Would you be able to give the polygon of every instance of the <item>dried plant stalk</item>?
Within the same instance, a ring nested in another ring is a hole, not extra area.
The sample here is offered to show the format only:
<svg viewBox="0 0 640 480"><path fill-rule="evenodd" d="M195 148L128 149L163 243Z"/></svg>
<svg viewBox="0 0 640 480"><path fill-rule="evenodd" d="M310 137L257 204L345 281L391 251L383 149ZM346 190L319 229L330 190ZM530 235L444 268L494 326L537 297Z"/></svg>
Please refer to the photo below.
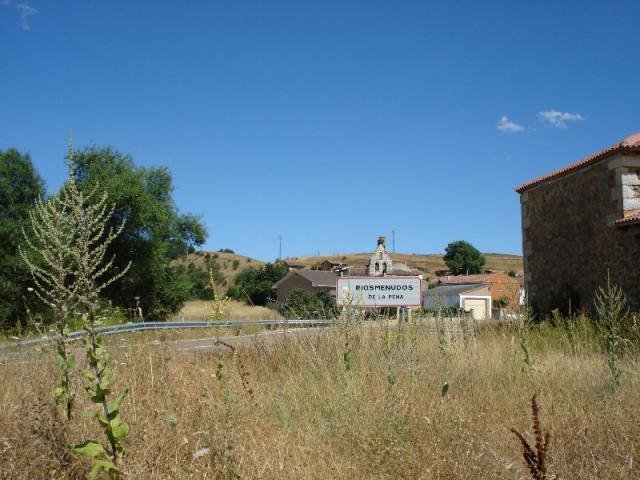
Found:
<svg viewBox="0 0 640 480"><path fill-rule="evenodd" d="M535 444L532 448L525 436L513 428L511 430L518 438L522 446L522 454L531 476L532 480L541 480L558 479L557 475L552 475L548 474L547 456L551 436L550 432L543 433L540 420L540 412L536 394L531 398L531 406L535 439Z"/></svg>

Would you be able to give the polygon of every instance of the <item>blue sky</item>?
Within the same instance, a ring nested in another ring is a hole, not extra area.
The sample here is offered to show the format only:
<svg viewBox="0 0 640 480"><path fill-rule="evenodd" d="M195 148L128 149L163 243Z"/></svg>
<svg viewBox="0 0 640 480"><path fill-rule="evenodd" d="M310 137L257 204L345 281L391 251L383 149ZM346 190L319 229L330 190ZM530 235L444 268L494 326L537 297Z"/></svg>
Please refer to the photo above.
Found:
<svg viewBox="0 0 640 480"><path fill-rule="evenodd" d="M640 129L640 36L637 25L640 1L548 1L526 2L348 1L116 2L0 0L0 149L15 147L29 154L52 192L63 182L67 134L72 130L76 146L109 145L133 156L137 165L167 165L173 173L176 202L181 211L201 214L210 232L207 249L227 248L265 260L278 256L278 234L283 236L283 256L374 250L377 235L396 232L396 250L411 253L441 253L448 242L464 238L485 252L521 253L520 206L514 186L600 149Z"/></svg>

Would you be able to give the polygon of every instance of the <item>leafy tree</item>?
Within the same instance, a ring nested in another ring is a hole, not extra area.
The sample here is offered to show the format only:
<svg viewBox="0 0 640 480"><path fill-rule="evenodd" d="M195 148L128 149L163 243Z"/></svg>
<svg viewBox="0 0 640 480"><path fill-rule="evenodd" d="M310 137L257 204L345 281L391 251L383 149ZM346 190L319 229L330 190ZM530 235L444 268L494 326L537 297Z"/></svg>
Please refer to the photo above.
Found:
<svg viewBox="0 0 640 480"><path fill-rule="evenodd" d="M470 243L461 240L449 243L445 251L444 260L449 269L456 275L463 274L476 274L481 273L486 261L484 256L474 247Z"/></svg>
<svg viewBox="0 0 640 480"><path fill-rule="evenodd" d="M336 301L326 292L313 293L300 288L296 288L291 291L284 302L279 307L280 313L287 318L303 318L307 319L334 318L336 314Z"/></svg>
<svg viewBox="0 0 640 480"><path fill-rule="evenodd" d="M178 311L189 296L189 283L183 273L169 263L172 258L187 252L189 247L203 244L208 233L196 216L180 214L172 198L173 185L170 172L164 167L138 167L134 165L132 158L109 147L91 147L75 154L76 170L76 179L81 189L89 189L97 185L108 194L110 201L117 205L110 225L114 228L124 223L124 231L110 246L110 254L115 255L116 268L123 269L130 261L132 265L126 278L116 286L111 286L104 290L103 295L115 304L126 308L134 305L134 297L139 297L145 318L164 319L169 315Z"/></svg>
<svg viewBox="0 0 640 480"><path fill-rule="evenodd" d="M28 269L18 254L18 247L22 240L22 229L27 227L29 222L29 211L37 199L44 195L43 182L33 166L29 156L14 149L0 151L0 327L10 327L16 325L19 320L23 324L28 314L27 308L34 308L28 297L28 289L33 286Z"/></svg>
<svg viewBox="0 0 640 480"><path fill-rule="evenodd" d="M210 274L205 269L197 267L192 261L186 267L183 265L178 265L175 267L178 273L184 280L186 286L188 299L194 299L207 300L211 299L213 293L211 289L211 277L217 286L224 283L224 276L220 271L219 265L215 262L209 264Z"/></svg>
<svg viewBox="0 0 640 480"><path fill-rule="evenodd" d="M255 305L266 305L270 298L275 298L275 291L272 285L285 276L288 272L287 266L280 261L275 263L268 263L260 267L250 267L239 273L234 284L227 293L230 298L247 301Z"/></svg>

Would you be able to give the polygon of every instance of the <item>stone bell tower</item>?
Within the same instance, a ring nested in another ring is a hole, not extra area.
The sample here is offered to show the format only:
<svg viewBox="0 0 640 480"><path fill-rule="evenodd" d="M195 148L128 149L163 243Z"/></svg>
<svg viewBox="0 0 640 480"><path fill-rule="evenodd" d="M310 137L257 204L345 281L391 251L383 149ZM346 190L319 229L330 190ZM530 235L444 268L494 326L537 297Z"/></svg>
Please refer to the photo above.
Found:
<svg viewBox="0 0 640 480"><path fill-rule="evenodd" d="M392 260L390 256L386 251L386 237L382 236L378 237L376 250L372 256L368 265L368 276L382 276L386 275L392 271Z"/></svg>

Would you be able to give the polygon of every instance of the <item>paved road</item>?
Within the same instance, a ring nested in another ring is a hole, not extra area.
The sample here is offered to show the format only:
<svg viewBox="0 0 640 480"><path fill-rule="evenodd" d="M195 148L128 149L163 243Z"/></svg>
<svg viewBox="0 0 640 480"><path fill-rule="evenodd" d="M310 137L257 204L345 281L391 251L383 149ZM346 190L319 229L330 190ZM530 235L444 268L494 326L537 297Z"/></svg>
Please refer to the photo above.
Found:
<svg viewBox="0 0 640 480"><path fill-rule="evenodd" d="M298 338L302 336L318 335L330 327L324 326L322 327L304 327L290 328L286 330L266 330L247 335L228 335L219 337L221 341L235 347L246 345L253 343L273 344L284 341L285 338ZM120 349L134 348L149 345L155 347L163 346L177 352L199 352L222 351L227 350L227 347L214 345L215 340L213 334L195 339L172 340L166 341L155 340L143 343L137 342L131 344L124 335L114 347ZM49 344L41 344L23 347L15 346L18 350L1 352L0 357L0 363L7 362L25 363L35 356L39 356L50 348ZM74 352L78 359L83 355L83 348L77 347Z"/></svg>

